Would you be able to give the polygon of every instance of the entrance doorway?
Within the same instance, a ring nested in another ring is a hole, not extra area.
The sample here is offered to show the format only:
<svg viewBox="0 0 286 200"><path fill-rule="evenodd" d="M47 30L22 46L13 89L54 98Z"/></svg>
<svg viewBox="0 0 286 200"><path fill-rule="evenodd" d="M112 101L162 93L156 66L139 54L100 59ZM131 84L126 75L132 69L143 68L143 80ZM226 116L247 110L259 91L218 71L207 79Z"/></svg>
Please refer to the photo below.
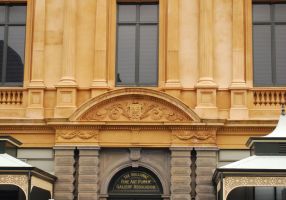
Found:
<svg viewBox="0 0 286 200"><path fill-rule="evenodd" d="M135 168L130 167L122 170L117 173L112 179L109 185L108 191L109 195L108 200L162 200L161 196L162 196L163 192L162 185L158 177L151 171L145 168L141 167Z"/></svg>

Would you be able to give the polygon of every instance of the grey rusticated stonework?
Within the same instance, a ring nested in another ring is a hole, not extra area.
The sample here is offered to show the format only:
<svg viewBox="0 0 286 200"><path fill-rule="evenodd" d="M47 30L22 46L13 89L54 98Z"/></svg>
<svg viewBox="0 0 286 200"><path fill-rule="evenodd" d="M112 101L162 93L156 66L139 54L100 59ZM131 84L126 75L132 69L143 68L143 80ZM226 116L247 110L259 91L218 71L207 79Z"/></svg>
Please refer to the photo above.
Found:
<svg viewBox="0 0 286 200"><path fill-rule="evenodd" d="M54 198L57 200L73 200L74 182L74 147L54 147L55 151L55 174L58 178L55 185Z"/></svg>
<svg viewBox="0 0 286 200"><path fill-rule="evenodd" d="M196 196L196 200L214 200L216 199L214 186L213 187L212 179L213 173L216 168L217 162L217 149L202 149L198 148L196 149L197 153L197 158L196 163L197 167L196 172L197 177L196 178L196 191L197 195Z"/></svg>
<svg viewBox="0 0 286 200"><path fill-rule="evenodd" d="M99 161L99 148L95 147L78 147L79 151L79 166L78 187L78 200L97 200L98 198L98 189L99 191L98 183Z"/></svg>
<svg viewBox="0 0 286 200"><path fill-rule="evenodd" d="M191 200L191 166L191 148L174 147L174 148L169 149L171 150L171 199L174 200Z"/></svg>
<svg viewBox="0 0 286 200"><path fill-rule="evenodd" d="M162 183L164 192L163 199L169 199L170 193L170 182L169 184L170 176L170 151L167 149L149 149L141 148L139 153L139 148L119 148L109 149L101 149L99 157L100 162L99 169L100 167L99 174L100 196L99 200L106 200L108 196L108 186L112 177L119 171L127 167L146 167L152 171L158 176Z"/></svg>

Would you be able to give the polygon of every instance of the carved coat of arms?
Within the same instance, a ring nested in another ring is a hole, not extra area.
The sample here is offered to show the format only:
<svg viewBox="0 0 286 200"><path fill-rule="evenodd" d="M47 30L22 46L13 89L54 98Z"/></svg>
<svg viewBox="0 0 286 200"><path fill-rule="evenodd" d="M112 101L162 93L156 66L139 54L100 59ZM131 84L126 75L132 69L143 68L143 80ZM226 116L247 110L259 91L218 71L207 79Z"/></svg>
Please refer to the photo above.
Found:
<svg viewBox="0 0 286 200"><path fill-rule="evenodd" d="M140 120L143 113L143 105L139 103L133 102L135 103L132 103L128 104L127 109L127 114L129 119L134 120Z"/></svg>

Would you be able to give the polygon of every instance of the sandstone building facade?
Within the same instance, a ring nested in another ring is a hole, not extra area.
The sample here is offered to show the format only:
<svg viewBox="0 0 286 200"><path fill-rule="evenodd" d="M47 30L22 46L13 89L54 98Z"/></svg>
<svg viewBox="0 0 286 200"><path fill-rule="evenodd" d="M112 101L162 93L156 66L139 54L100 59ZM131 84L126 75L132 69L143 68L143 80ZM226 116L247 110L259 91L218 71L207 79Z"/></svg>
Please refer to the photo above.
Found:
<svg viewBox="0 0 286 200"><path fill-rule="evenodd" d="M256 0L4 0L0 0L0 58L0 136L13 136L24 144L18 150L17 157L58 177L53 195L56 200L158 199L187 200L216 200L216 189L211 181L215 167L249 156L251 151L244 145L250 136L262 136L272 131L276 124L280 111L280 105L286 103L286 38L286 1ZM132 180L138 183L131 184Z"/></svg>

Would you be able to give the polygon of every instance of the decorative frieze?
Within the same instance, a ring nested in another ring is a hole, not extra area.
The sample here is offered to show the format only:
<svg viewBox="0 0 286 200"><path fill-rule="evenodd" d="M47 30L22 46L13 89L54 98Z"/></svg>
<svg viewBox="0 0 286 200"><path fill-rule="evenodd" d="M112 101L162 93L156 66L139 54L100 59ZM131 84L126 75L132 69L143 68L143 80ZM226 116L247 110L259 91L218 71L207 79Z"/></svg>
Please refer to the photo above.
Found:
<svg viewBox="0 0 286 200"><path fill-rule="evenodd" d="M58 129L56 132L56 143L69 143L86 142L97 143L98 141L99 130L83 129Z"/></svg>
<svg viewBox="0 0 286 200"><path fill-rule="evenodd" d="M271 187L278 186L285 187L286 183L286 177L227 177L223 179L224 189L224 198L222 199L226 200L228 198L227 197L232 190L238 187L245 187L250 186L248 187L259 186L267 186Z"/></svg>
<svg viewBox="0 0 286 200"><path fill-rule="evenodd" d="M173 138L172 142L175 143L179 143L198 144L211 144L215 145L216 143L216 131L214 130L207 130L203 131L193 130L173 130L172 132Z"/></svg>
<svg viewBox="0 0 286 200"><path fill-rule="evenodd" d="M145 121L150 122L159 121L182 122L191 121L190 117L181 111L175 108L175 107L159 101L152 101L152 99L148 99L141 97L134 98L130 100L128 97L122 97L118 98L116 102L112 101L104 102L99 105L97 105L90 109L80 117L79 121Z"/></svg>

